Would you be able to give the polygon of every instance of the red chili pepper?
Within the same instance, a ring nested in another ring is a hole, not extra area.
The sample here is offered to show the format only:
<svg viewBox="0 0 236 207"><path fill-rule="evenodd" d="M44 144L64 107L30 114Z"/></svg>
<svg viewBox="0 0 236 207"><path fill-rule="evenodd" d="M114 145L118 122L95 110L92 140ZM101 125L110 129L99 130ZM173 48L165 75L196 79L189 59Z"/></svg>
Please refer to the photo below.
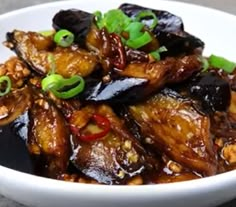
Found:
<svg viewBox="0 0 236 207"><path fill-rule="evenodd" d="M71 129L72 133L76 134L79 138L80 139L84 141L91 141L99 139L105 136L109 133L111 126L110 127L110 122L107 118L103 116L98 114L94 114L91 118L96 123L98 127L100 127L103 131L93 134L86 135L80 134L80 132L78 128L73 126L71 126Z"/></svg>
<svg viewBox="0 0 236 207"><path fill-rule="evenodd" d="M113 48L114 49L116 53L118 53L114 59L113 57L113 62L114 66L118 68L119 69L124 69L125 65L126 65L126 61L125 50L121 40L120 36L116 35L118 34L112 33L110 35L111 41Z"/></svg>

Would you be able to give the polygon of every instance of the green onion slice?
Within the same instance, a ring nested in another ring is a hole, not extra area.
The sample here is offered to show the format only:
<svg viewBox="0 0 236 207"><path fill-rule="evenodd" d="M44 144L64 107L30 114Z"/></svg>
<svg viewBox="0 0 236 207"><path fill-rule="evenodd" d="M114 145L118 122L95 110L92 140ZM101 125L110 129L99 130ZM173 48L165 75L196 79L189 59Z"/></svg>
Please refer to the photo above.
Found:
<svg viewBox="0 0 236 207"><path fill-rule="evenodd" d="M152 17L150 18L152 18L152 24L148 27L151 29L155 28L158 23L158 20L155 14L150 10L142 10L144 11L140 11L135 17L135 21L139 22L143 19Z"/></svg>
<svg viewBox="0 0 236 207"><path fill-rule="evenodd" d="M232 73L236 67L236 63L232 62L228 60L223 57L218 56L214 55L211 55L208 60L210 65L211 66L217 68L222 69L226 72L228 73Z"/></svg>
<svg viewBox="0 0 236 207"><path fill-rule="evenodd" d="M106 28L109 33L115 33L120 34L131 22L132 21L122 10L118 9L112 9L114 10L110 10L107 12L102 16L101 12L98 11L94 13L96 21L96 23L99 29L101 29L104 27Z"/></svg>
<svg viewBox="0 0 236 207"><path fill-rule="evenodd" d="M129 33L129 39L134 39L139 37L143 35L143 32L140 31L143 29L144 25L142 23L138 22L133 22L129 24L124 30L124 31Z"/></svg>
<svg viewBox="0 0 236 207"><path fill-rule="evenodd" d="M44 30L46 31L41 31L38 33L46 37L51 36L56 32L53 30Z"/></svg>
<svg viewBox="0 0 236 207"><path fill-rule="evenodd" d="M209 63L207 58L203 57L199 57L201 58L199 59L202 63L202 72L203 72L207 71L209 67Z"/></svg>
<svg viewBox="0 0 236 207"><path fill-rule="evenodd" d="M42 82L42 89L45 91L49 91L53 93L56 97L64 99L68 99L73 97L77 95L83 91L85 86L85 82L83 78L81 76L75 75L70 78L65 78L62 76L58 74L51 74L43 79ZM62 90L65 88L69 88L70 89Z"/></svg>
<svg viewBox="0 0 236 207"><path fill-rule="evenodd" d="M0 96L3 96L9 93L11 89L11 84L12 86L11 81L11 79L7 76L1 76L0 79Z"/></svg>
<svg viewBox="0 0 236 207"><path fill-rule="evenodd" d="M131 39L127 40L126 45L131 48L136 49L137 49L144 46L153 40L152 39L152 38L150 34L146 31L139 37L134 39Z"/></svg>
<svg viewBox="0 0 236 207"><path fill-rule="evenodd" d="M54 36L54 40L56 43L58 45L62 47L69 47L74 41L74 34L67 30L63 29L59 30Z"/></svg>
<svg viewBox="0 0 236 207"><path fill-rule="evenodd" d="M160 53L168 51L166 47L164 46L163 46L159 48L155 51L151 51L153 52L149 53L155 60L160 61L161 57L160 58Z"/></svg>
<svg viewBox="0 0 236 207"><path fill-rule="evenodd" d="M50 70L48 74L51 75L49 74L54 74L56 70L56 64L55 59L53 54L49 54L47 58L48 62L50 65Z"/></svg>

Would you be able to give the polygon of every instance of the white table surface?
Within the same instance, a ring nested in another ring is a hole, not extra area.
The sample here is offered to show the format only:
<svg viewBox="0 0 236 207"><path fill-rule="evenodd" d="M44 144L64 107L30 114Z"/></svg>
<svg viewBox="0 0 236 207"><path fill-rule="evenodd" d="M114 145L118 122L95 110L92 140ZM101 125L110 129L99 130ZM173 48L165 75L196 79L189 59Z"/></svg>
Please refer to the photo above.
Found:
<svg viewBox="0 0 236 207"><path fill-rule="evenodd" d="M228 12L236 15L236 0L177 0L179 1L197 4L205 6L214 8ZM24 7L32 5L36 5L42 3L56 1L54 0L5 0L0 0L0 14L13 10ZM0 197L0 207L24 207L24 206L17 203L1 196ZM225 204L219 207L236 207L236 198L235 200Z"/></svg>

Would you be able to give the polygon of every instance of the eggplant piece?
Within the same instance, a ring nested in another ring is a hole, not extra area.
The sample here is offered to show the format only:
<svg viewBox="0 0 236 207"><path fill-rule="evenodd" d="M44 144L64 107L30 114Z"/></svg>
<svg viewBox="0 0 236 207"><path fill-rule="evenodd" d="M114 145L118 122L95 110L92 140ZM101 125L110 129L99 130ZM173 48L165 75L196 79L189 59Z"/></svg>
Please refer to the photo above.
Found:
<svg viewBox="0 0 236 207"><path fill-rule="evenodd" d="M218 76L214 74L209 72L210 73L202 73L197 76L193 77L189 82L188 86L187 87L188 92L192 98L199 100L201 107L204 112L211 113L217 111L226 111L230 105L231 95L230 87L229 83L224 80Z"/></svg>
<svg viewBox="0 0 236 207"><path fill-rule="evenodd" d="M11 33L7 33L7 40L9 45L12 45L11 49L15 51L18 56L25 62L29 65L29 67L41 75L45 75L52 70L52 62L50 62L50 56L53 56L53 60L55 63L55 72L65 77L69 77L73 75L87 76L97 69L98 61L96 56L88 52L73 45L67 48L60 47L55 45L53 41L51 36L47 37L35 32L27 32L15 30Z"/></svg>
<svg viewBox="0 0 236 207"><path fill-rule="evenodd" d="M193 74L200 71L202 67L202 64L199 60L197 56L193 55L177 59L173 58L168 58L165 60L153 63L134 63L130 64L124 69L116 72L122 77L111 77L111 81L105 82L98 80L91 80L86 81L87 84L84 93L80 95L81 100L96 102L105 101L113 104L116 103L135 103L139 101L144 100L156 91L157 91L164 87L165 84L171 84L181 82L189 78Z"/></svg>
<svg viewBox="0 0 236 207"><path fill-rule="evenodd" d="M168 58L164 60L158 62L148 63L136 63L130 64L123 70L117 72L122 76L132 77L139 78L144 78L149 80L149 86L153 91L162 87L166 84L170 84L182 82L190 77L195 73L199 72L202 68L202 64L197 55L190 55L190 56L186 56L181 58Z"/></svg>
<svg viewBox="0 0 236 207"><path fill-rule="evenodd" d="M164 46L169 50L166 52L160 54L163 56L175 56L193 54L198 50L203 50L204 44L199 38L195 37L184 31L184 26L183 22L181 18L173 14L166 11L158 10L147 8L133 4L129 4L125 3L119 7L128 17L134 18L139 12L144 11L152 11L156 16L158 20L158 24L151 30L159 42L160 46ZM143 23L148 27L152 24L152 20L143 19Z"/></svg>
<svg viewBox="0 0 236 207"><path fill-rule="evenodd" d="M224 69L213 68L209 68L208 71L219 76L219 77L223 79L227 82L228 82L231 88L231 90L236 91L236 71L235 69L232 73L228 73L223 70Z"/></svg>
<svg viewBox="0 0 236 207"><path fill-rule="evenodd" d="M209 117L195 110L195 109L192 105L192 101L184 98L174 91L166 88L143 103L130 106L129 110L131 114L140 127L142 135L145 137L144 140L149 146L155 149L157 153L164 153L174 161L179 163L189 169L197 172L205 176L213 175L216 174L217 168L217 163L210 132L210 121Z"/></svg>
<svg viewBox="0 0 236 207"><path fill-rule="evenodd" d="M79 99L82 100L94 102L103 102L103 101L115 103L129 103L139 101L144 96L141 96L142 89L146 84L147 86L148 81L147 79L139 78L119 77L121 78L115 78L108 82L104 82L100 80L92 79L86 81L86 85L85 89L82 94L79 95ZM136 95L139 94L138 96Z"/></svg>
<svg viewBox="0 0 236 207"><path fill-rule="evenodd" d="M15 130L11 123L10 125L0 126L0 165L19 171L32 174L34 173L34 164L32 161L26 146L25 141L20 139L15 132Z"/></svg>
<svg viewBox="0 0 236 207"><path fill-rule="evenodd" d="M78 129L80 134L92 134L97 133L97 125L90 121L91 116L94 114L104 117L110 122L110 129L109 133L102 137L100 137L94 140L86 141L80 139L80 136L74 137L72 145L74 150L74 152L71 158L72 163L82 172L87 176L98 181L99 183L112 184L125 184L129 179L146 171L152 170L156 170L158 166L158 162L154 158L150 157L137 140L129 133L122 120L117 117L109 106L103 105L96 106L87 106L78 111L73 114L70 120L70 124Z"/></svg>
<svg viewBox="0 0 236 207"><path fill-rule="evenodd" d="M85 42L88 32L90 31L91 25L93 21L94 15L90 13L83 11L75 9L71 9L67 10L62 10L55 14L52 21L53 21L53 28L57 31L61 29L66 29L73 33L75 36L75 42L79 44L81 47L86 48L85 46L86 46Z"/></svg>
<svg viewBox="0 0 236 207"><path fill-rule="evenodd" d="M40 99L36 99L32 107L29 112L29 117L30 121L29 124L27 146L30 153L35 161L36 165L36 173L47 177L56 178L61 174L66 172L68 165L71 151L70 142L70 132L63 116L57 108L41 97Z"/></svg>
<svg viewBox="0 0 236 207"><path fill-rule="evenodd" d="M0 126L3 126L9 124L15 120L21 115L25 112L31 107L32 103L32 98L31 91L28 86L26 86L23 88L14 90L8 94L2 97L0 97Z"/></svg>

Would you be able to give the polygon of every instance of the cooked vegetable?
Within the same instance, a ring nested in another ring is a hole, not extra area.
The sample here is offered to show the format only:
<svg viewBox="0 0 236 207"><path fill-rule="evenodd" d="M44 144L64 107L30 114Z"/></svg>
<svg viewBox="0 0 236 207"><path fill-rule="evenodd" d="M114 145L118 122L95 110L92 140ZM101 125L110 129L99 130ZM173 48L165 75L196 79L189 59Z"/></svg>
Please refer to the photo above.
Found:
<svg viewBox="0 0 236 207"><path fill-rule="evenodd" d="M42 89L45 91L51 91L56 97L64 99L68 99L73 97L77 95L83 91L84 89L85 84L84 80L81 76L75 75L70 78L66 79L61 76L62 75L56 74L51 74L43 79L42 82ZM67 90L65 91L62 89L66 87L70 87L69 89L65 89Z"/></svg>
<svg viewBox="0 0 236 207"><path fill-rule="evenodd" d="M96 107L92 106L88 106L77 112L71 117L70 124L72 124L81 130L81 133L96 134L98 129L90 120L94 114L104 117L109 120L111 129L109 131L105 136L99 139L95 139L94 141L84 141L77 138L77 136L73 139L74 153L71 158L74 165L86 175L96 180L101 183L114 184L125 183L128 179L148 170L155 170L158 163L152 158L150 159L148 155L138 141L130 134L122 121L114 113L111 108L105 105L101 105Z"/></svg>
<svg viewBox="0 0 236 207"><path fill-rule="evenodd" d="M59 30L54 36L54 40L59 46L63 47L67 47L71 46L74 41L74 34L67 30L63 29L64 30Z"/></svg>
<svg viewBox="0 0 236 207"><path fill-rule="evenodd" d="M87 80L85 89L83 93L79 96L80 99L88 101L96 102L100 102L104 101L116 103L114 102L131 102L139 100L143 98L141 93L144 86L147 85L148 81L147 79L141 78L135 78L123 77L121 78L114 78L110 81L108 82L104 82L100 80L93 79L89 80ZM138 97L137 93L140 93Z"/></svg>
<svg viewBox="0 0 236 207"><path fill-rule="evenodd" d="M92 141L105 137L109 132L111 127L110 125L110 121L105 117L98 114L93 114L91 118L95 122L98 127L102 129L102 131L96 132L92 134L81 134L79 129L75 127L72 126L71 129L76 136L81 140L86 141Z"/></svg>
<svg viewBox="0 0 236 207"><path fill-rule="evenodd" d="M217 165L216 158L214 154L213 144L210 135L210 121L208 117L201 114L193 108L191 101L183 98L175 92L165 88L162 92L152 97L145 102L136 105L130 106L130 112L133 116L135 120L139 125L142 133L147 144L149 144L156 149L157 153L161 152L166 154L173 160L192 170L204 175L205 176L214 175L217 170Z"/></svg>
<svg viewBox="0 0 236 207"><path fill-rule="evenodd" d="M226 72L228 73L232 73L236 67L236 63L230 61L222 57L214 55L211 55L209 58L209 64L213 67L217 68L222 69Z"/></svg>
<svg viewBox="0 0 236 207"><path fill-rule="evenodd" d="M49 33L15 30L7 33L5 45L17 54L0 66L0 142L3 138L6 145L0 145L0 149L5 146L20 146L11 143L13 134L17 135L24 143L32 160L32 164L28 159L19 162L27 162L27 171L38 175L66 181L83 183L140 185L147 184L177 182L185 180L197 179L236 169L236 91L236 76L235 63L214 55L207 57L201 55L204 45L202 41L186 32L181 18L166 11L162 11L131 4L122 4L119 8L115 8L104 13L98 12L90 13L76 9L61 10L52 19L53 28ZM11 129L14 133L7 133Z"/></svg>
<svg viewBox="0 0 236 207"><path fill-rule="evenodd" d="M136 21L140 22L143 18L144 20L147 19L150 21L149 18L151 17L152 24L150 25L149 26L150 29L152 29L156 27L158 23L158 20L155 14L150 10L145 10L141 11L135 15L135 21Z"/></svg>
<svg viewBox="0 0 236 207"><path fill-rule="evenodd" d="M85 47L85 40L89 31L90 31L91 25L94 17L95 16L87 12L76 9L72 9L70 10L62 10L55 14L52 21L53 22L53 26L56 31L58 31L61 29L65 29L73 33L75 37L74 41L80 45L80 46Z"/></svg>
<svg viewBox="0 0 236 207"><path fill-rule="evenodd" d="M194 54L196 49L203 49L204 43L199 39L191 35L184 31L184 26L183 22L181 18L170 13L166 11L156 10L147 8L133 4L129 4L125 3L119 7L126 15L132 18L136 18L141 12L151 11L155 15L158 20L158 24L151 30L159 42L160 46L165 46L168 50L161 55L170 56L174 56L183 54L187 55L188 54ZM142 22L149 28L152 28L153 24L153 19L144 19Z"/></svg>
<svg viewBox="0 0 236 207"><path fill-rule="evenodd" d="M34 159L36 163L36 172L48 177L55 178L61 174L66 172L68 166L71 148L69 143L70 135L68 127L61 113L58 109L43 98L40 98L35 100L33 105L29 112L29 120L30 118L27 145L30 153Z"/></svg>
<svg viewBox="0 0 236 207"><path fill-rule="evenodd" d="M8 44L13 45L12 49L16 52L16 54L28 64L30 68L43 75L46 75L51 69L51 62L48 61L48 56L53 55L55 62L56 69L55 72L61 75L66 78L74 75L87 76L95 70L98 63L97 57L90 53L84 50L74 47L63 48L61 47L56 47L54 42L51 36L47 37L35 32L27 32L15 30L11 33L7 33Z"/></svg>
<svg viewBox="0 0 236 207"><path fill-rule="evenodd" d="M191 97L192 100L196 101L195 107L202 111L204 111L204 113L214 113L217 111L225 111L229 108L231 97L231 92L229 83L213 71L209 72L202 72L195 75L191 78L175 87L177 91L185 96Z"/></svg>
<svg viewBox="0 0 236 207"><path fill-rule="evenodd" d="M168 51L166 47L163 46L161 47L157 50L156 51L152 51L150 54L152 57L158 61L161 59L160 54L160 53L165 52L167 52Z"/></svg>
<svg viewBox="0 0 236 207"><path fill-rule="evenodd" d="M9 77L7 76L1 76L0 79L0 96L3 96L9 93L11 89L11 81Z"/></svg>
<svg viewBox="0 0 236 207"><path fill-rule="evenodd" d="M95 12L96 22L97 25L99 29L101 29L105 27L108 31L109 33L113 33L122 34L120 33L126 29L130 24L132 21L129 17L124 14L121 10L117 9L112 9L114 10L110 10L103 15L100 11Z"/></svg>

